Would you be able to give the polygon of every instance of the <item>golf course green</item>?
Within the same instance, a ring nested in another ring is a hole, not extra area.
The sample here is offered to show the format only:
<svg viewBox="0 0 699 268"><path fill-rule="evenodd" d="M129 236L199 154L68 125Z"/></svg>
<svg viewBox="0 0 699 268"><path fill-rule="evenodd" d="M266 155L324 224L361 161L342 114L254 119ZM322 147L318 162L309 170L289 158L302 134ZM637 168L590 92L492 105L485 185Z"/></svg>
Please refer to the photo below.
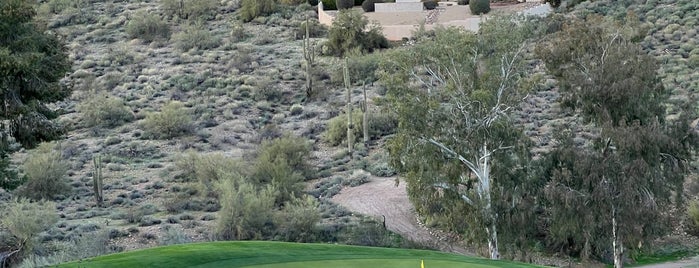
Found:
<svg viewBox="0 0 699 268"><path fill-rule="evenodd" d="M387 267L412 267L419 268L423 259L425 268L437 267L442 268L457 268L467 267L480 268L503 267L539 267L533 265L503 261L494 261L486 259L462 256L434 251L367 247L327 244L307 244L261 241L236 241L232 242L218 242L186 244L153 248L107 255L59 265L58 267L193 267L237 267L274 268L329 267L335 268L368 267L376 268Z"/></svg>

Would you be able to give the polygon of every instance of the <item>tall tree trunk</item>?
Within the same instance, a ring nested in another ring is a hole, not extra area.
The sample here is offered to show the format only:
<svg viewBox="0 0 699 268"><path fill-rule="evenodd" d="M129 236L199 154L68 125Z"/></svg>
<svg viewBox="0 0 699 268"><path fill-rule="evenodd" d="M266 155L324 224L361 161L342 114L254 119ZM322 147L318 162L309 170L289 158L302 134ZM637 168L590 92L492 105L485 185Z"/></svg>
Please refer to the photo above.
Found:
<svg viewBox="0 0 699 268"><path fill-rule="evenodd" d="M617 217L616 206L612 205L612 222L613 244L613 248L614 268L623 268L624 263L623 262L623 258L624 252L623 243L620 237L619 230L618 222L617 221Z"/></svg>
<svg viewBox="0 0 699 268"><path fill-rule="evenodd" d="M496 260L500 257L498 245L497 224L497 220L492 207L491 190L490 165L489 167L490 153L487 148L487 144L483 144L482 159L483 159L481 171L482 171L480 186L480 195L484 203L483 212L485 218L490 220L490 226L485 226L486 230L488 246L491 259Z"/></svg>

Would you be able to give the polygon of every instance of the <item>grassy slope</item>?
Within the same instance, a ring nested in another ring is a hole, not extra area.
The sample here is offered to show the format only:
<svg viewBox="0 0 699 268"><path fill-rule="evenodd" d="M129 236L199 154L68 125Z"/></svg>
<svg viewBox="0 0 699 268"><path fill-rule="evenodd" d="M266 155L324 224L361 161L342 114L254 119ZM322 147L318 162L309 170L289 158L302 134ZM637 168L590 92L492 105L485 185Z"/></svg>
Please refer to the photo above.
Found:
<svg viewBox="0 0 699 268"><path fill-rule="evenodd" d="M538 267L532 265L475 258L443 253L434 251L363 247L325 244L304 244L276 242L248 241L246 242L223 242L201 243L153 248L98 257L84 261L65 264L58 267L238 267L262 265L269 265L263 267L325 267L329 265L336 267L394 267L405 264L414 264L417 268L420 259L424 259L427 267L431 263L440 267Z"/></svg>

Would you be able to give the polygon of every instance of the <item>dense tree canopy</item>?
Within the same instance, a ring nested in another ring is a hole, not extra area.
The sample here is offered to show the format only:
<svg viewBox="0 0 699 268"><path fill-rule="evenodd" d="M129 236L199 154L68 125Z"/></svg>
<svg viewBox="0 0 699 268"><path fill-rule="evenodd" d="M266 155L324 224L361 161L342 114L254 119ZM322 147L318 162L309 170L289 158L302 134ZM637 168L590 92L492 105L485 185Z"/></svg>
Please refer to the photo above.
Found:
<svg viewBox="0 0 699 268"><path fill-rule="evenodd" d="M551 153L543 166L545 171L542 176L549 180L544 189L551 241L580 254L584 257L613 252L615 267L622 267L625 252L662 233L663 208L672 202L672 193L681 193L688 162L692 160L694 148L698 145L696 134L690 129L689 118L693 118L694 109L686 109L673 121L666 120L665 107L669 94L656 75L657 65L635 42L638 32L628 29L629 24L589 23L603 19L593 18L588 21L570 21L539 47L538 52L544 60L549 71L557 77L563 96L564 105L578 111L587 122L591 122L597 133L595 138L585 145L577 145L571 142L572 134L560 138L558 148Z"/></svg>
<svg viewBox="0 0 699 268"><path fill-rule="evenodd" d="M382 82L388 89L389 109L399 117L398 133L388 143L392 164L406 177L410 196L420 213L427 217L437 217L454 230L463 232L475 242L488 244L491 258L500 258L498 237L507 237L504 244L517 243L522 236L509 234L525 229L529 207L526 185L529 156L528 140L514 123L512 115L523 96L519 82L523 74L524 43L532 30L512 18L490 18L478 35L456 28L437 28L433 36L418 34L420 38L414 46L389 53L382 65Z"/></svg>
<svg viewBox="0 0 699 268"><path fill-rule="evenodd" d="M1 168L4 174L6 167L6 156L12 139L25 147L32 147L43 141L54 139L61 134L61 129L51 120L57 117L57 112L49 108L47 104L61 100L68 96L71 91L59 82L70 69L71 65L65 47L56 35L46 32L44 28L33 20L35 13L32 1L26 0L7 0L0 2L0 95L2 99L2 107L0 111L1 130L0 157L5 163ZM0 186L4 187L13 185L8 178L12 174L6 173L0 179Z"/></svg>

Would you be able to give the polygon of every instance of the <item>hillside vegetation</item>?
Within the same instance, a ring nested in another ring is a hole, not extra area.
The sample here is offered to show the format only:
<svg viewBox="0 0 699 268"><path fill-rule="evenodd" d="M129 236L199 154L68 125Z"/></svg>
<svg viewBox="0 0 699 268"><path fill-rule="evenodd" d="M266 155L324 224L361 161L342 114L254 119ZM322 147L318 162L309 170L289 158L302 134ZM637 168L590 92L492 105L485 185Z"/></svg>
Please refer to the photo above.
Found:
<svg viewBox="0 0 699 268"><path fill-rule="evenodd" d="M2 125L0 211L12 216L0 218L0 256L9 265L48 265L129 250L195 242L226 240L270 240L296 242L326 242L381 247L428 248L435 246L405 239L385 229L380 220L352 213L330 201L341 189L365 183L371 176L404 178L421 223L454 234L472 245L473 254L541 263L537 256L555 255L584 261L631 262L638 256L668 251L693 251L699 228L699 181L696 160L699 84L699 2L691 0L564 1L558 11L547 18L531 18L515 23L511 17L489 19L477 34L453 28L416 32L414 39L389 44L358 11L341 11L333 28L319 25L315 8L304 1L284 0L8 0L0 4L0 73L4 98L26 106L6 106ZM416 256L439 256L440 260L490 265L489 261L469 259L434 252L287 244L219 243L191 244L191 248L232 247L239 251L251 245L299 253L276 256L284 261L339 260L368 256L412 260ZM189 245L137 251L91 259L98 266L120 258L136 261L151 253L173 261ZM57 73L69 69L63 78L38 67L49 53L65 53L67 62L55 61ZM27 42L42 40L54 46L31 46L16 40L14 25L26 26ZM607 42L614 47L609 66L594 53ZM26 88L37 88L43 91L12 95ZM15 51L41 49L43 56ZM619 170L639 172L616 177ZM47 79L23 79L26 74ZM266 260L265 254L251 260Z"/></svg>

